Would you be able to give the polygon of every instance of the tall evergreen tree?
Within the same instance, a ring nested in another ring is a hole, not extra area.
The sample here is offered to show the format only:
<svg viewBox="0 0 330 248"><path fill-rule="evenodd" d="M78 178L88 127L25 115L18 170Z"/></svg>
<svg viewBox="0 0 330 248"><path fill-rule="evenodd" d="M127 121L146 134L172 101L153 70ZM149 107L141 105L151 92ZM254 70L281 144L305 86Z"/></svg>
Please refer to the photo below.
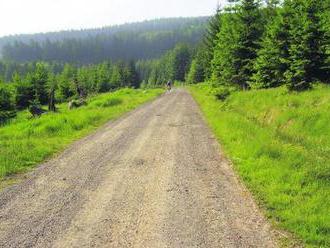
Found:
<svg viewBox="0 0 330 248"><path fill-rule="evenodd" d="M234 64L236 59L235 54L237 44L239 39L239 35L240 31L238 23L237 16L231 12L231 9L225 9L226 12L221 16L221 20L222 24L220 32L218 34L218 39L214 49L214 53L212 61L212 80L220 84L232 84L233 76L236 72Z"/></svg>
<svg viewBox="0 0 330 248"><path fill-rule="evenodd" d="M289 48L289 28L288 21L290 17L291 10L286 6L282 7L284 8L279 9L277 13L269 23L267 27L261 42L261 48L258 52L258 56L256 60L254 65L254 69L255 73L252 77L252 82L251 86L255 88L265 88L276 87L281 85L285 83L285 79L284 74L288 68L288 63L287 63L289 55L288 46Z"/></svg>
<svg viewBox="0 0 330 248"><path fill-rule="evenodd" d="M202 50L204 57L202 63L204 61L203 66L205 69L204 75L206 79L210 79L212 75L212 68L211 66L214 54L214 49L216 45L218 38L218 33L220 32L221 26L221 15L222 11L220 6L218 6L216 10L216 12L214 16L210 19L203 42Z"/></svg>
<svg viewBox="0 0 330 248"><path fill-rule="evenodd" d="M323 69L324 71L324 80L329 83L330 83L330 0L323 0L322 3L323 3L321 15L320 13L321 27L321 29L324 34L324 37L322 42L321 43L322 50L325 56Z"/></svg>
<svg viewBox="0 0 330 248"><path fill-rule="evenodd" d="M252 67L257 56L257 52L259 48L259 43L262 33L262 27L260 9L260 2L257 0L241 0L239 4L230 8L222 15L221 22L221 28L218 36L218 40L214 52L214 57L212 63L213 74L212 79L222 84L233 84L240 88L244 89L248 88L248 84L254 71Z"/></svg>
<svg viewBox="0 0 330 248"><path fill-rule="evenodd" d="M289 55L289 66L288 70L285 74L289 89L298 91L310 88L313 81L321 79L323 74L322 69L324 67L325 55L322 51L321 43L324 38L324 34L321 30L320 11L322 7L322 3L318 0L298 0L292 1L287 1L293 13L289 25L290 38Z"/></svg>
<svg viewBox="0 0 330 248"><path fill-rule="evenodd" d="M64 68L60 75L59 76L59 81L58 85L59 91L59 97L62 101L69 98L74 96L76 93L74 86L74 80L75 82L77 76L77 72L75 67L69 64L65 64Z"/></svg>
<svg viewBox="0 0 330 248"><path fill-rule="evenodd" d="M130 61L125 67L124 73L125 81L126 86L135 88L139 88L140 84L140 81L138 73L137 73L134 61Z"/></svg>
<svg viewBox="0 0 330 248"><path fill-rule="evenodd" d="M186 73L188 72L191 61L191 54L189 46L186 44L178 44L174 49L172 53L172 58L171 65L172 69L174 72L174 80L183 81L185 80Z"/></svg>
<svg viewBox="0 0 330 248"><path fill-rule="evenodd" d="M191 64L191 65L188 75L187 73L187 77L186 81L190 84L199 83L199 82L203 82L204 78L204 71L202 65L199 63L198 59L194 59Z"/></svg>
<svg viewBox="0 0 330 248"><path fill-rule="evenodd" d="M41 104L46 104L48 103L47 84L49 76L49 72L46 65L43 63L37 63L35 72L30 74L29 73L28 79L31 83L33 88L34 94L34 100L40 103Z"/></svg>
<svg viewBox="0 0 330 248"><path fill-rule="evenodd" d="M248 88L248 84L254 71L253 67L255 58L256 59L259 46L258 41L259 43L262 33L262 27L260 9L260 0L243 0L239 9L238 14L238 21L240 26L240 31L237 45L235 49L235 57L234 66L237 73L233 75L233 79L234 83L238 85L244 89Z"/></svg>

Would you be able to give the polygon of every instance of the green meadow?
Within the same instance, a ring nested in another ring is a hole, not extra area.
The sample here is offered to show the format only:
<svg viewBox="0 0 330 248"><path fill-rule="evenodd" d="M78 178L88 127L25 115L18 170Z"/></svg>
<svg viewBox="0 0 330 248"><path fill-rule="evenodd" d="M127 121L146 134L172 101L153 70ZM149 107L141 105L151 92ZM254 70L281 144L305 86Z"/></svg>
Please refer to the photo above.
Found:
<svg viewBox="0 0 330 248"><path fill-rule="evenodd" d="M88 134L107 122L114 119L144 103L153 99L163 92L159 89L138 90L128 89L122 89L115 92L98 95L88 99L88 105L77 109L68 110L68 104L61 104L57 113L48 113L41 116L40 118L30 119L31 114L26 111L20 112L17 117L7 124L0 127L0 180L7 176L18 173L24 172L67 147L72 142Z"/></svg>
<svg viewBox="0 0 330 248"><path fill-rule="evenodd" d="M215 97L215 90L208 84L200 84L188 87L199 104L210 126L233 164L235 169L252 192L259 203L265 210L266 214L278 229L287 230L309 247L330 247L330 86L317 86L312 90L301 93L288 93L285 87L266 90L254 90L243 92L233 92L225 99L221 101Z"/></svg>

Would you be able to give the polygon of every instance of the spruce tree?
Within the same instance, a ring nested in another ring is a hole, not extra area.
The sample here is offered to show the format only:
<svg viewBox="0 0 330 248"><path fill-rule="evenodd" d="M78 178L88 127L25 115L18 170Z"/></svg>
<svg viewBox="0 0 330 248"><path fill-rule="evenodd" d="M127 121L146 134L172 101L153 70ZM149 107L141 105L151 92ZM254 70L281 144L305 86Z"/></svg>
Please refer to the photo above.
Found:
<svg viewBox="0 0 330 248"><path fill-rule="evenodd" d="M321 43L321 47L322 51L324 54L324 64L323 68L324 72L324 81L330 83L330 0L323 0L322 11L320 15L321 25L321 29L324 35L323 40Z"/></svg>
<svg viewBox="0 0 330 248"><path fill-rule="evenodd" d="M322 51L321 43L324 38L324 34L321 30L320 12L322 5L319 0L296 0L294 1L289 1L289 5L292 10L292 17L289 24L290 41L289 52L289 66L288 70L285 74L287 83L289 89L299 91L309 89L312 85L312 81L319 80L322 78L325 59L325 55Z"/></svg>
<svg viewBox="0 0 330 248"><path fill-rule="evenodd" d="M251 87L255 88L267 88L276 87L281 85L285 83L285 79L284 74L288 69L288 65L287 61L288 59L289 35L289 31L288 20L290 17L290 11L284 6L283 8L279 9L277 13L269 23L267 26L261 42L260 44L261 48L258 52L258 56L255 62L254 67L255 74L252 77Z"/></svg>
<svg viewBox="0 0 330 248"><path fill-rule="evenodd" d="M221 27L221 15L222 11L219 5L216 10L216 14L210 19L204 38L203 45L203 56L204 54L203 66L205 71L204 74L205 79L210 79L212 74L212 70L211 66L214 54L214 49L217 43L218 35L220 31Z"/></svg>
<svg viewBox="0 0 330 248"><path fill-rule="evenodd" d="M174 80L183 81L185 80L186 73L188 72L191 61L191 55L189 45L181 43L183 44L178 44L174 49L172 55L171 61L170 61L174 75Z"/></svg>
<svg viewBox="0 0 330 248"><path fill-rule="evenodd" d="M192 84L202 82L204 79L204 73L202 65L199 63L198 59L194 59L191 64L191 66L188 74L187 75L187 80L186 78L187 83Z"/></svg>
<svg viewBox="0 0 330 248"><path fill-rule="evenodd" d="M27 79L31 84L33 89L34 96L34 100L35 102L39 102L41 104L47 104L48 102L47 84L49 76L49 72L46 65L42 63L38 63L37 62L35 71L32 73L28 74Z"/></svg>
<svg viewBox="0 0 330 248"><path fill-rule="evenodd" d="M262 33L262 29L260 9L260 2L257 0L242 0L238 13L238 21L240 26L240 31L237 45L235 48L234 54L235 58L234 65L236 73L233 76L233 82L238 85L243 89L248 88L248 84L254 71L253 67L254 61L257 57L257 52L259 48L259 44L258 43L261 37Z"/></svg>
<svg viewBox="0 0 330 248"><path fill-rule="evenodd" d="M222 25L220 31L218 34L217 42L214 49L214 53L212 61L212 81L223 85L232 84L233 76L236 72L234 67L235 59L236 44L238 43L239 35L240 32L238 23L237 16L233 14L227 8L223 14L222 13L221 20Z"/></svg>
<svg viewBox="0 0 330 248"><path fill-rule="evenodd" d="M212 62L213 80L221 84L229 84L234 85L242 89L248 88L248 83L252 76L254 61L256 58L259 47L258 43L262 34L262 29L260 9L260 4L258 0L243 0L238 3L221 15L221 28L218 35L217 44L214 50L214 57Z"/></svg>

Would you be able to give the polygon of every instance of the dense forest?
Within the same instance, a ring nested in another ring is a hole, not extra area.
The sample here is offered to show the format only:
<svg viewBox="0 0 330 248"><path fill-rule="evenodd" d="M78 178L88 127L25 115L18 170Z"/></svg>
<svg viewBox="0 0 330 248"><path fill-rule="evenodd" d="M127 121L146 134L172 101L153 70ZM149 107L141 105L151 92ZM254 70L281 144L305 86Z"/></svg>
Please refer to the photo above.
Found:
<svg viewBox="0 0 330 248"><path fill-rule="evenodd" d="M311 88L313 84L321 82L329 83L330 63L330 1L310 0L285 1L273 0L266 1L250 0L241 1L232 1L226 8L218 9L216 15L210 20L206 34L202 43L194 47L177 46L174 50L167 53L161 59L150 61L141 61L137 63L139 70L143 71L143 79L150 84L163 82L168 78L181 81L185 80L189 83L212 81L216 87L222 87L241 90L276 87L286 85L290 90L299 91ZM175 68L181 71L178 75L174 72Z"/></svg>
<svg viewBox="0 0 330 248"><path fill-rule="evenodd" d="M240 1L232 1L231 5L223 9L219 9L210 22L203 46L196 54L188 75L189 81L193 83L208 80L213 82L218 86L229 86L237 89L268 88L286 85L289 90L299 91L311 88L313 84L319 82L328 83L330 70L330 0L324 0L270 0L265 2L254 0L244 0Z"/></svg>
<svg viewBox="0 0 330 248"><path fill-rule="evenodd" d="M163 19L132 24L123 25L99 29L76 31L69 31L54 33L31 35L25 35L6 37L0 39L0 48L4 60L9 61L22 62L41 61L53 61L86 64L103 62L105 60L132 60L158 58L168 50L173 48L178 42L184 42L193 45L198 43L202 39L209 17L198 17L196 18L179 18Z"/></svg>

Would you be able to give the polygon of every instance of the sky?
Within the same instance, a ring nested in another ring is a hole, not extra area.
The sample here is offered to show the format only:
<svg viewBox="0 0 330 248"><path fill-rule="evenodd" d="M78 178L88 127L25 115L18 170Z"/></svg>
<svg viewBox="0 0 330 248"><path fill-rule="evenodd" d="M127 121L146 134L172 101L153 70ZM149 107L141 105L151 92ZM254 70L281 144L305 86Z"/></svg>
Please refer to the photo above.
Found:
<svg viewBox="0 0 330 248"><path fill-rule="evenodd" d="M213 14L218 3L223 5L227 0L0 0L0 37L5 35L33 33L74 29L91 28L127 23L165 17L205 16Z"/></svg>

